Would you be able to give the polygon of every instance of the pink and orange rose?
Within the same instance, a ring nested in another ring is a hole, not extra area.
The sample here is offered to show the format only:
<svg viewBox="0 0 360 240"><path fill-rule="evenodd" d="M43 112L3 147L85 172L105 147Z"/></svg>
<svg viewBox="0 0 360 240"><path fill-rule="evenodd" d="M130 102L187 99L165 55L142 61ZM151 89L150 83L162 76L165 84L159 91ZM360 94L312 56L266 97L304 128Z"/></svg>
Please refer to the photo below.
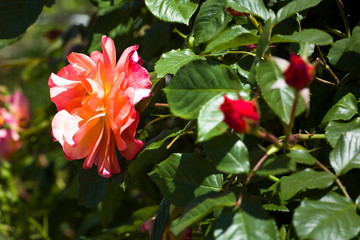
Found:
<svg viewBox="0 0 360 240"><path fill-rule="evenodd" d="M83 167L87 169L91 168L93 164L97 165L99 174L105 178L121 171L118 160L117 151L128 160L132 159L140 150L144 143L134 138L139 119L139 114L135 109L134 105L144 98L150 96L151 83L147 70L141 66L142 62L137 53L138 46L136 45L127 48L122 54L118 62L116 62L116 52L113 40L103 35L102 40L102 53L98 51L92 52L89 56L78 53L71 53L68 57L69 65L63 68L56 74L51 74L49 79L50 95L58 110L52 122L52 132L55 141L59 141L63 148L66 158L70 160L85 158Z"/></svg>

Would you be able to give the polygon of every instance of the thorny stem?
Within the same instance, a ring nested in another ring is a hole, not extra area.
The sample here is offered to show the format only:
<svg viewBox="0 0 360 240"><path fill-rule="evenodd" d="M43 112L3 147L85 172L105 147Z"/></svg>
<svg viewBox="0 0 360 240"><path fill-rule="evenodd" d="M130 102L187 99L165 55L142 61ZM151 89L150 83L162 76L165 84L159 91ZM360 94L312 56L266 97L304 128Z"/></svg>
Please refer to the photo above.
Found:
<svg viewBox="0 0 360 240"><path fill-rule="evenodd" d="M259 34L261 34L263 30L262 27L262 26L256 19L252 14L246 14L247 17L252 23L256 28L258 30Z"/></svg>
<svg viewBox="0 0 360 240"><path fill-rule="evenodd" d="M246 189L251 179L255 173L264 162L267 158L270 155L266 154L257 162L257 163L254 167L251 172L248 176L243 186L242 190L236 203L235 202L235 206L240 206L242 202L243 197Z"/></svg>
<svg viewBox="0 0 360 240"><path fill-rule="evenodd" d="M321 58L321 60L319 59L317 59L322 66L327 70L334 79L337 85L338 83L339 85L340 81L339 79L331 69L328 64L327 64L325 59L321 51L319 46L317 44L316 46Z"/></svg>
<svg viewBox="0 0 360 240"><path fill-rule="evenodd" d="M350 197L344 186L341 182L337 175L335 175L336 177L336 183L337 183L339 187L342 191L345 196L345 197L350 199ZM331 173L333 173L324 165L323 165L320 161L316 160L316 164L325 171Z"/></svg>
<svg viewBox="0 0 360 240"><path fill-rule="evenodd" d="M325 139L326 137L326 135L324 134L303 134L300 133L292 135L297 139L305 140L318 139Z"/></svg>
<svg viewBox="0 0 360 240"><path fill-rule="evenodd" d="M338 6L342 17L342 19L344 23L345 31L347 35L347 37L351 38L351 33L350 29L349 24L346 17L345 10L343 3L342 4L341 0L336 0Z"/></svg>

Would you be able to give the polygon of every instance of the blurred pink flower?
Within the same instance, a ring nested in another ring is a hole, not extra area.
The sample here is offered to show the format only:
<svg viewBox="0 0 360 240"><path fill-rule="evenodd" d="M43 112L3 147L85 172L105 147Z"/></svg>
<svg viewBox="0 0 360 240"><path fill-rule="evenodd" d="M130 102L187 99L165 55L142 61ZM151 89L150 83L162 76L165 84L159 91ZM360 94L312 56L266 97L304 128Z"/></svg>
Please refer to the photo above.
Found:
<svg viewBox="0 0 360 240"><path fill-rule="evenodd" d="M10 129L1 128L0 131L0 156L4 157L5 159L9 160L12 154L21 147L22 143L20 140L20 137L18 133ZM1 161L1 157L0 159Z"/></svg>
<svg viewBox="0 0 360 240"><path fill-rule="evenodd" d="M22 129L28 126L30 121L29 102L25 95L23 95L21 91L15 91L12 95L6 96L2 98L6 100L4 102L8 108L2 107L0 109L0 156L4 157L5 159L9 160L12 154L21 147L22 143L19 136L18 132Z"/></svg>
<svg viewBox="0 0 360 240"><path fill-rule="evenodd" d="M85 158L83 168L90 169L94 163L98 166L98 171L101 176L108 177L121 171L118 160L116 148L120 151L121 155L128 160L132 159L141 149L143 142L135 139L135 133L139 119L139 114L135 109L134 105L142 99L150 96L151 83L147 70L141 66L142 62L136 51L139 47L136 45L126 48L116 64L116 52L113 40L103 35L102 40L102 47L103 53L96 51L91 53L90 57L84 54L72 53L68 56L69 65L63 68L57 74L50 74L49 83L51 99L55 104L59 112L54 117L52 124L52 131L55 141L59 141L62 146L68 160Z"/></svg>

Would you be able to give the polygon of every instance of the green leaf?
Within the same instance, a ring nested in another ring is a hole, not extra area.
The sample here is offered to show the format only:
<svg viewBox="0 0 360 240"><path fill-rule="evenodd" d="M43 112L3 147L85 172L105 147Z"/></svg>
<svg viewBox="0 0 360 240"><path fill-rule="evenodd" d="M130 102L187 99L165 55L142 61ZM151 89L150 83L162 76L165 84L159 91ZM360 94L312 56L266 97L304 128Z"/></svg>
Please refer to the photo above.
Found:
<svg viewBox="0 0 360 240"><path fill-rule="evenodd" d="M45 3L44 0L0 0L0 39L8 39L15 38L22 34L26 31L28 27L34 23L40 14L42 10Z"/></svg>
<svg viewBox="0 0 360 240"><path fill-rule="evenodd" d="M161 20L168 22L174 22L183 23L188 25L190 19L196 10L198 6L198 4L190 0L155 0L157 1L151 0L145 0L145 3L148 8L155 16Z"/></svg>
<svg viewBox="0 0 360 240"><path fill-rule="evenodd" d="M165 230L169 216L170 201L169 203L164 197L160 204L160 207L157 213L156 212L156 217L152 226L150 240L158 240L162 239L163 234Z"/></svg>
<svg viewBox="0 0 360 240"><path fill-rule="evenodd" d="M276 23L278 23L295 14L308 8L310 8L315 6L321 2L323 0L294 0L292 1L283 7L277 12L276 17Z"/></svg>
<svg viewBox="0 0 360 240"><path fill-rule="evenodd" d="M80 205L83 205L87 207L92 207L97 205L104 197L106 193L108 185L109 179L103 177L98 174L97 170L97 166L94 165L91 169L84 169L81 167L79 174L79 197L78 201Z"/></svg>
<svg viewBox="0 0 360 240"><path fill-rule="evenodd" d="M214 232L214 236L216 240L242 239L243 240L254 240L265 239L270 240L274 239L279 239L279 234L276 225L275 221L267 215L266 211L260 205L254 201L246 201L244 200L240 208L225 208L222 212L218 219Z"/></svg>
<svg viewBox="0 0 360 240"><path fill-rule="evenodd" d="M322 189L331 186L336 177L335 175L329 172L318 172L308 168L304 170L293 174L289 176L285 176L281 178L278 185L280 193L280 198L284 200L288 200L301 190L310 189Z"/></svg>
<svg viewBox="0 0 360 240"><path fill-rule="evenodd" d="M185 212L181 215L182 216L171 223L170 230L176 235L177 235L191 225L199 221L205 217L216 209L223 207L228 207L233 206L236 202L237 198L235 194L232 192L219 193L211 192L195 199L188 205Z"/></svg>
<svg viewBox="0 0 360 240"><path fill-rule="evenodd" d="M316 160L307 150L303 149L299 149L295 150L291 150L287 155L289 157L294 161L298 163L304 164L311 165L315 164Z"/></svg>
<svg viewBox="0 0 360 240"><path fill-rule="evenodd" d="M143 151L152 150L160 148L165 142L167 140L176 136L181 133L181 130L175 129L171 130L166 130L160 135L162 136L166 136L159 140L156 139L149 144Z"/></svg>
<svg viewBox="0 0 360 240"><path fill-rule="evenodd" d="M217 170L226 173L235 174L244 173L248 172L250 168L249 157L248 151L245 145L241 140L238 135L234 134L223 134L208 141L204 143L204 149L209 159L213 161L215 165Z"/></svg>
<svg viewBox="0 0 360 240"><path fill-rule="evenodd" d="M149 174L150 178L156 183L164 197L176 206L184 209L194 198L212 191L216 191L217 192L221 190L223 182L222 174L218 174L212 163L206 160L199 154L182 153L184 154L175 153L158 165L156 169Z"/></svg>
<svg viewBox="0 0 360 240"><path fill-rule="evenodd" d="M266 7L263 1L264 0L250 0L252 1L246 0L228 0L228 6L235 10L235 11L240 12L249 13L257 16L265 20L271 17L274 15L272 11L271 13Z"/></svg>
<svg viewBox="0 0 360 240"><path fill-rule="evenodd" d="M304 200L295 211L293 222L296 232L300 239L349 239L357 235L360 229L360 218L356 213L356 206L351 200L332 192L318 200Z"/></svg>
<svg viewBox="0 0 360 240"><path fill-rule="evenodd" d="M330 156L330 164L334 169L336 173L340 175L344 174L350 170L354 168L360 168L360 128L352 131L348 132L341 136L337 143L335 147L331 152L329 158Z"/></svg>
<svg viewBox="0 0 360 240"><path fill-rule="evenodd" d="M274 175L283 174L288 172L293 171L296 169L296 163L290 158L285 155L280 156L272 158L266 160L256 172L256 175L263 176Z"/></svg>
<svg viewBox="0 0 360 240"><path fill-rule="evenodd" d="M326 139L333 148L334 148L340 137L347 132L348 132L354 129L360 128L360 118L357 118L352 121L348 123L342 123L331 121L330 121L325 129Z"/></svg>
<svg viewBox="0 0 360 240"><path fill-rule="evenodd" d="M181 68L174 77L168 86L164 90L166 94L171 112L180 117L187 119L193 119L197 117L202 106L212 98L220 93L227 93L236 92L236 87L241 86L239 79L231 72L228 66L221 64L208 61L196 61Z"/></svg>
<svg viewBox="0 0 360 240"><path fill-rule="evenodd" d="M206 53L220 51L250 44L254 44L258 42L259 38L257 35L251 32L243 27L239 25L235 25L237 26L233 26L218 34L213 40L209 42L205 49L204 53Z"/></svg>
<svg viewBox="0 0 360 240"><path fill-rule="evenodd" d="M357 102L355 96L351 93L349 93L343 97L327 112L322 121L322 124L326 123L330 121L339 120L348 120L350 119L357 114L358 114Z"/></svg>
<svg viewBox="0 0 360 240"><path fill-rule="evenodd" d="M224 115L220 109L220 105L224 102L224 98L223 94L220 94L207 101L200 110L198 118L198 131L197 142L201 142L206 141L214 137L222 134L227 131L228 127L223 121L224 119Z"/></svg>
<svg viewBox="0 0 360 240"><path fill-rule="evenodd" d="M166 53L162 54L160 60L158 61L157 62L155 66L155 70L159 77L163 77L167 74L176 74L179 69L190 62L196 60L205 60L205 57L196 55L192 50L188 49L183 49L185 50L172 50Z"/></svg>
<svg viewBox="0 0 360 240"><path fill-rule="evenodd" d="M271 43L286 42L294 42L305 43L321 45L328 45L333 43L332 36L327 33L323 31L316 29L306 29L299 32L295 32L291 35L284 35L278 34L274 35L271 39Z"/></svg>
<svg viewBox="0 0 360 240"><path fill-rule="evenodd" d="M231 19L231 16L225 10L223 7L226 0L206 0L201 6L199 12L196 17L194 27L195 31L194 32L194 44L197 45L201 43L205 42L211 39L217 34L223 30Z"/></svg>
<svg viewBox="0 0 360 240"><path fill-rule="evenodd" d="M275 62L266 60L265 61L261 61L257 68L258 83L264 98L268 105L277 116L286 124L290 124L290 116L292 109L295 97L295 90L290 87L286 85L281 71ZM305 103L303 98L299 98L298 106L296 112L296 116L302 113L305 109Z"/></svg>

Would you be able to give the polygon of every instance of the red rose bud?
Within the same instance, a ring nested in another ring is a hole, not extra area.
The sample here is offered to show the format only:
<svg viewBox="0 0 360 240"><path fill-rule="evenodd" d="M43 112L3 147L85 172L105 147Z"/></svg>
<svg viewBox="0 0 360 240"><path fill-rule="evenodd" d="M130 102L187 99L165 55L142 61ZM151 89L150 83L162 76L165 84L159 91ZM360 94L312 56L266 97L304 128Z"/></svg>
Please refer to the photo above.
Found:
<svg viewBox="0 0 360 240"><path fill-rule="evenodd" d="M220 110L224 113L225 119L224 117L224 122L228 124L232 128L236 131L240 133L246 133L250 131L252 126L250 125L255 125L259 123L259 114L256 105L253 101L248 101L240 99L236 100L232 100L225 96L224 99L225 99L224 103L220 106Z"/></svg>
<svg viewBox="0 0 360 240"><path fill-rule="evenodd" d="M295 54L291 54L290 59L290 64L289 66L283 74L285 76L285 80L288 85L296 89L296 90L300 90L307 86L312 80L312 79L314 72L314 68L310 65L309 65L299 56Z"/></svg>
<svg viewBox="0 0 360 240"><path fill-rule="evenodd" d="M240 12L238 12L234 10L230 7L228 7L225 11L229 12L229 15L234 16L246 16L246 13Z"/></svg>

